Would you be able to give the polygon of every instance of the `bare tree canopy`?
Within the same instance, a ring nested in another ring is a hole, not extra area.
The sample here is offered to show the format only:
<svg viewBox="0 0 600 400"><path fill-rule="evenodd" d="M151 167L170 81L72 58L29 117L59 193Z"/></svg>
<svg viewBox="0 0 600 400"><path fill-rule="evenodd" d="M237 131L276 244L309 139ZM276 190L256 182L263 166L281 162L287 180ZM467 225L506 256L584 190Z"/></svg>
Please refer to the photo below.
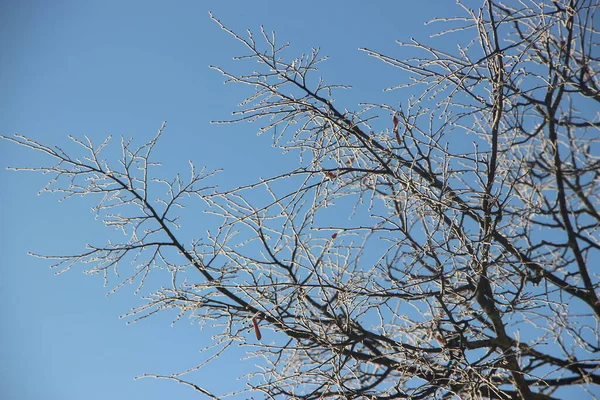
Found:
<svg viewBox="0 0 600 400"><path fill-rule="evenodd" d="M55 164L30 169L53 175L45 191L99 198L95 210L106 225L120 228L128 237L67 256L45 256L63 271L81 262L107 278L114 269L127 276L115 289L133 281L141 286L157 267L168 270L173 278L131 314L139 319L170 308L221 330L214 340L214 358L234 345L247 345L258 366L249 374L246 395L270 398L424 399L429 398L550 399L563 398L566 388L597 399L600 382L600 277L598 267L600 256L600 69L598 0L493 1L458 3L456 18L438 20L441 35L456 35L456 48L430 48L425 37L401 43L396 55L367 48L359 49L403 74L391 73L390 89L398 93L399 104L359 104L353 109L338 108L333 97L342 98L350 86L326 83L317 69L326 59L316 48L309 54L293 55L288 44L278 44L275 35L264 30L244 36L233 31L211 15L215 22L247 50L237 58L249 72L239 75L214 66L230 83L248 85L254 90L227 123L249 121L258 124L260 133L272 133L275 145L299 160L295 169L233 190L219 190L214 172L192 168L187 178L159 179L154 174L160 164L152 155L165 126L152 141L140 146L123 138L119 163L108 162L103 153L111 138L99 145L73 138L83 152L76 154L20 136L2 137L53 157ZM180 209L194 201L220 220L219 228L190 243L178 237ZM185 374L157 376L186 384L206 396L219 399L227 393L211 393L199 384L186 380Z"/></svg>

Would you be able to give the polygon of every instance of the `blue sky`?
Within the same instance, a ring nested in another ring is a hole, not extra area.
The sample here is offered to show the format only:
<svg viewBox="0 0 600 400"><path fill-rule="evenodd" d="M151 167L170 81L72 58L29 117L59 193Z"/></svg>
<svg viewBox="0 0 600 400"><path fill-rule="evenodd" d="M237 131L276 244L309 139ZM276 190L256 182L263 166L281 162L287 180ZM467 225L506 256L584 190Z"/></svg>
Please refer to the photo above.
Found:
<svg viewBox="0 0 600 400"><path fill-rule="evenodd" d="M331 59L323 65L322 76L330 83L352 84L356 88L337 97L339 102L350 107L359 102L400 103L394 92L384 94L381 89L398 83L402 74L356 50L361 46L403 57L394 41L426 36L431 29L423 24L433 16L447 16L454 2L441 1L415 2L381 1L229 2L219 1L5 1L1 7L0 46L3 55L0 67L0 134L20 133L42 142L69 147L66 135L88 136L98 143L107 135L135 137L139 144L150 139L165 119L169 122L157 154L167 175L187 171L187 159L207 168L226 168L218 179L225 188L257 180L295 162L272 148L269 136L256 137L256 125L211 125L209 121L226 119L248 92L239 86L223 85L223 76L207 67L216 64L230 70L250 72L230 60L244 49L209 19L209 9L228 26L243 35L246 29L258 30L260 25L277 32L279 40L292 42L291 57L318 46ZM55 277L47 262L27 256L27 251L49 254L76 252L88 242L104 243L107 232L89 211L91 203L77 199L61 203L52 195L36 196L48 178L37 174L5 171L7 166L35 166L45 162L43 155L0 141L0 199L1 253L0 308L3 326L0 332L0 396L4 399L127 399L200 398L191 389L171 382L132 378L143 373L172 373L194 366L200 349L210 343L211 336L185 320L171 327L172 315L163 315L129 325L117 317L143 302L129 288L108 297L101 277L83 275L80 268ZM252 368L252 361L239 361L246 354L233 352L198 375L199 383L218 394L244 383L235 380L239 372ZM188 219L183 223L193 227L196 221Z"/></svg>

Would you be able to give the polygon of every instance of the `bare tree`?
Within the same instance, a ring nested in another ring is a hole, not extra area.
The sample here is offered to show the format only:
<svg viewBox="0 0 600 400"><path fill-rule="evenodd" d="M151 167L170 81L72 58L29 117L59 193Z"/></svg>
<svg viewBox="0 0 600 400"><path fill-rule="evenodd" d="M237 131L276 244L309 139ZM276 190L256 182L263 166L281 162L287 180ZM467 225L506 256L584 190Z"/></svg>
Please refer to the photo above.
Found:
<svg viewBox="0 0 600 400"><path fill-rule="evenodd" d="M367 54L405 72L406 81L392 83L399 93L419 93L398 105L360 104L355 110L337 109L332 96L342 96L347 86L328 84L318 77L319 49L295 58L266 31L244 38L212 18L248 51L238 60L252 62L257 71L240 76L215 67L230 81L255 88L229 122L262 121L259 132L274 132L274 141L281 149L300 156L296 170L225 192L202 183L212 174L192 168L190 179L152 180L152 152L159 136L139 148L123 140L120 164L111 166L100 156L108 141L99 146L73 138L85 151L84 159L21 136L4 138L52 156L57 164L35 169L56 176L44 190L72 195L100 195L96 209L106 225L121 227L130 240L89 249L76 255L49 257L65 270L83 261L102 274L132 262L126 281L143 281L158 266L166 267L173 275L169 286L149 295L147 304L131 312L138 319L169 308L222 328L216 340L217 354L238 343L264 343L250 348L259 363L248 379L249 393L262 392L268 398L413 398L560 399L564 387L577 387L592 397L600 384L599 331L600 184L599 133L600 74L598 2L593 0L485 1L477 8L459 3L460 17L437 21L449 27L438 34L457 36L458 48L440 50L416 40L398 43L422 55L405 60L364 48ZM177 211L187 197L199 198L223 223L203 241L185 243L177 237ZM207 396L216 396L181 375L157 376L185 383ZM156 184L166 184L167 197L160 197ZM177 273L196 269L195 275Z"/></svg>

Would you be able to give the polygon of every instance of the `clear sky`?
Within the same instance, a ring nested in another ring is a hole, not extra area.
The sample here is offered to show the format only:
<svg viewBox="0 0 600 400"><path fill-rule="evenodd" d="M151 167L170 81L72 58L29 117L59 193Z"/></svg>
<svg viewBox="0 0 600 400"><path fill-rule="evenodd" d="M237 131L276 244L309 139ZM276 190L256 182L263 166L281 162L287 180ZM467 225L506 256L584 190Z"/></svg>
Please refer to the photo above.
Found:
<svg viewBox="0 0 600 400"><path fill-rule="evenodd" d="M455 3L447 1L283 1L158 1L6 0L0 7L0 134L20 133L42 142L68 147L67 135L91 137L97 144L107 135L134 137L141 143L150 139L165 119L169 122L158 153L167 175L186 170L188 160L210 168L226 168L218 180L224 186L234 186L268 176L278 168L293 162L271 148L269 136L257 138L255 125L210 125L211 120L226 119L247 92L242 87L222 84L223 76L207 67L211 65L248 72L230 60L244 49L209 19L209 9L228 26L243 35L246 29L258 30L261 24L277 32L280 42L292 42L291 57L319 46L330 58L321 71L327 82L354 85L355 89L337 97L348 108L359 102L400 103L394 92L384 94L381 89L399 83L400 73L356 50L364 46L402 58L401 49L393 41L426 38L431 29L423 24L433 16L447 16ZM48 178L37 174L5 171L7 166L35 166L47 160L39 154L3 141L0 145L0 224L1 228L0 278L0 399L179 399L200 398L193 390L173 382L133 378L144 373L168 374L192 367L200 358L197 351L211 342L210 334L184 320L171 327L172 315L163 315L128 326L118 317L143 301L129 288L109 297L101 277L83 275L80 267L56 277L46 261L26 256L27 251L49 254L63 254L83 249L86 242L105 243L106 231L90 212L90 202L76 199L61 203L52 195L36 196ZM197 376L199 383L218 394L243 384L235 379L242 370L252 368L252 362L239 362L245 353L229 354ZM190 218L182 223L191 228L197 222Z"/></svg>

